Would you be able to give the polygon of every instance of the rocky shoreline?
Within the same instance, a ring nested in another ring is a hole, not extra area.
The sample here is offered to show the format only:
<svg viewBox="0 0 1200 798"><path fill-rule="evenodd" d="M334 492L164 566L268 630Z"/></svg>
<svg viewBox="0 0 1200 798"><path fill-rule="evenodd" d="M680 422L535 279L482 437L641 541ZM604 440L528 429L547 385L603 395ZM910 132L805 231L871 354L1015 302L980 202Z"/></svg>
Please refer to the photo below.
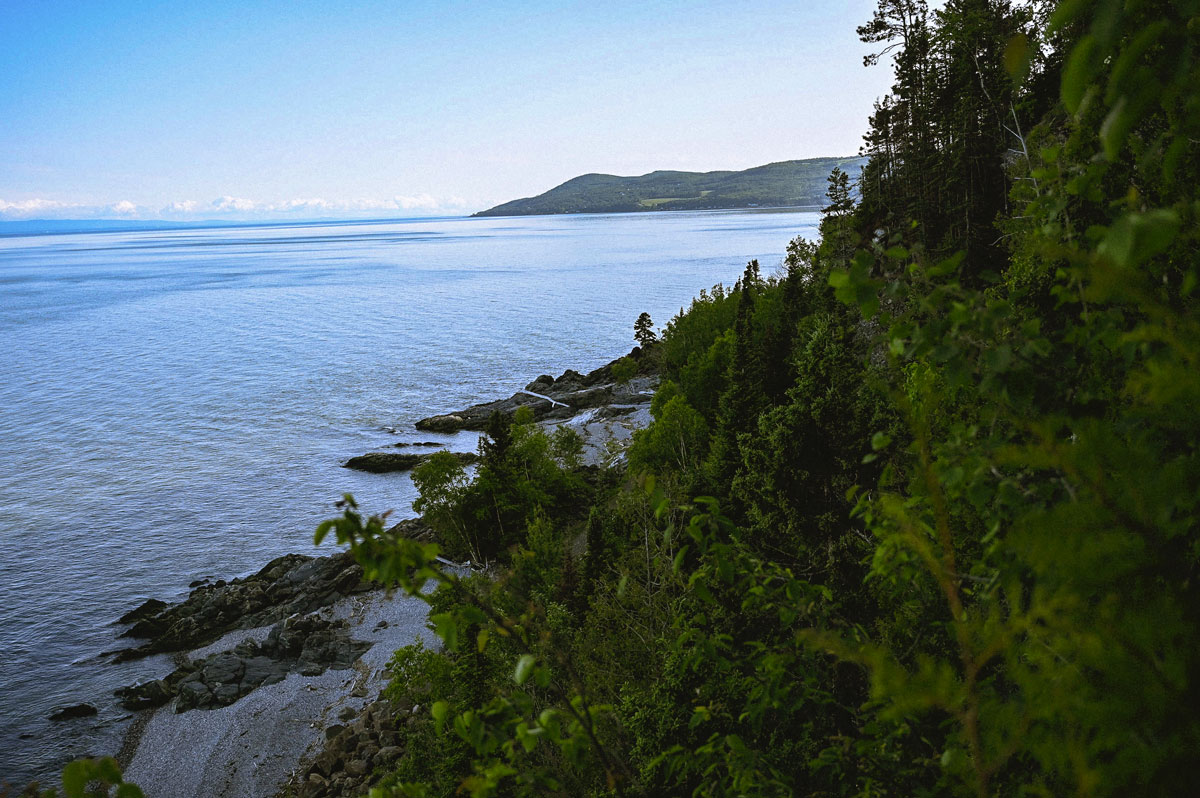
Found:
<svg viewBox="0 0 1200 798"><path fill-rule="evenodd" d="M120 662L160 653L172 653L207 645L229 631L269 625L288 617L313 612L344 597L372 589L372 585L364 580L362 570L346 552L326 557L312 557L295 554L284 555L273 560L256 573L247 577L196 586L184 601L171 606L152 598L117 620L119 624L132 624L120 637L147 640L139 646L112 652L115 661Z"/></svg>
<svg viewBox="0 0 1200 798"><path fill-rule="evenodd" d="M188 597L175 605L152 599L123 615L118 622L129 627L120 636L139 642L108 654L115 663L166 653L175 667L168 675L116 690L121 705L137 714L120 756L128 779L141 785L148 798L260 798L271 795L316 798L358 795L366 791L376 771L386 771L403 753L395 729L421 708L393 705L378 696L388 677L386 666L394 650L419 640L436 645L427 627L427 608L423 601L370 583L345 551L324 558L284 554L251 576L225 581L194 583ZM483 429L494 411L509 415L524 406L547 428L563 423L580 433L589 465L611 465L636 428L649 423L648 407L657 379L642 370L618 384L613 375L615 361L585 375L569 370L556 379L544 374L510 397L421 420L415 428L435 432ZM378 473L410 469L429 457L432 452L375 452L348 460L346 466ZM419 519L403 519L392 531L422 541L433 540L433 531ZM396 446L439 447L433 441ZM636 348L629 357L640 365L642 353ZM475 455L456 453L467 464Z"/></svg>
<svg viewBox="0 0 1200 798"><path fill-rule="evenodd" d="M619 383L612 373L615 365L626 358L619 358L585 375L569 369L556 379L550 375L542 375L508 398L474 405L462 410L421 419L415 425L417 430L448 433L463 430L484 430L493 412L511 415L523 406L529 408L538 422L566 421L585 410L607 406L625 407L648 403L652 397L652 391L647 390L646 380L630 379ZM643 365L643 350L637 346L626 357L639 367Z"/></svg>
<svg viewBox="0 0 1200 798"><path fill-rule="evenodd" d="M432 646L432 636L425 627L428 607L419 599L378 589L345 597L312 613L291 618L273 626L235 630L208 647L190 651L179 668L156 685L149 700L157 704L169 692L163 705L143 711L126 747L125 777L141 786L148 798L258 798L275 795L302 764L319 755L348 719L356 718L370 699L378 695L387 680L386 667L395 649L421 640Z"/></svg>
<svg viewBox="0 0 1200 798"><path fill-rule="evenodd" d="M416 453L372 452L349 459L343 466L346 468L374 473L383 473L407 471L415 468L432 457L433 453ZM477 459L477 455L473 453L451 452L462 465L469 465L475 463Z"/></svg>

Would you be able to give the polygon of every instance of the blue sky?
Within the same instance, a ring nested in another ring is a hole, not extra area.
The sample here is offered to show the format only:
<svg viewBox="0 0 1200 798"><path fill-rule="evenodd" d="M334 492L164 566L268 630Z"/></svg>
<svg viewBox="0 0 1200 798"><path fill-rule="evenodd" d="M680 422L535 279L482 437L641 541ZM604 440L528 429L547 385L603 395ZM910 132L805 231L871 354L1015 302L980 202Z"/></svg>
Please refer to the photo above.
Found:
<svg viewBox="0 0 1200 798"><path fill-rule="evenodd" d="M452 2L85 2L2 0L0 15L0 218L310 218L460 213L543 191L582 172L639 174L658 169L738 169L778 160L856 153L873 103L890 83L888 67L864 68L854 28L869 18L874 2Z"/></svg>

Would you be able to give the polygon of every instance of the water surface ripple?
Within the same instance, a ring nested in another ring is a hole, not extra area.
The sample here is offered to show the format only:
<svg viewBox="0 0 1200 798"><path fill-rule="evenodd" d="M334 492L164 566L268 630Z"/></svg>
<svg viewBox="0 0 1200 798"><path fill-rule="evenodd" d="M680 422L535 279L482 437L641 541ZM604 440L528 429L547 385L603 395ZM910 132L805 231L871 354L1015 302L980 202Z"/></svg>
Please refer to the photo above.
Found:
<svg viewBox="0 0 1200 798"><path fill-rule="evenodd" d="M352 491L366 509L411 514L412 485L406 475L366 475L339 468L347 457L397 442L430 438L411 430L415 419L511 393L537 374L589 369L630 349L633 319L644 310L662 325L702 287L735 281L749 257L771 272L794 235L815 236L816 214L796 212L700 212L633 215L424 220L0 237L0 755L0 782L47 775L72 756L114 752L128 716L112 700L113 688L169 670L162 659L119 666L97 664L97 655L116 646L114 619L147 597L180 598L193 579L247 574L283 552L312 552L311 531L343 491ZM45 719L53 707L86 701L101 708L98 717L55 724ZM473 435L462 435L453 446L473 449Z"/></svg>

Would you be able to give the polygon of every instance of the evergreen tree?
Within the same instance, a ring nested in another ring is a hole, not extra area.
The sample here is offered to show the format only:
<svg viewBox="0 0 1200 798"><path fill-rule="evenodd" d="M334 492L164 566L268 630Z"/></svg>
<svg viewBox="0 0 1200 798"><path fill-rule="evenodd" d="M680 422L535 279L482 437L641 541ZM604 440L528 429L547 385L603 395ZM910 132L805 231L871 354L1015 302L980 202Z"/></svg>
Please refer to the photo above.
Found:
<svg viewBox="0 0 1200 798"><path fill-rule="evenodd" d="M738 437L753 428L758 411L764 402L765 371L760 343L755 334L756 297L761 288L761 274L757 259L748 263L738 286L738 305L733 327L733 350L724 392L720 400L717 430L710 453L709 472L715 484L727 492L740 462Z"/></svg>
<svg viewBox="0 0 1200 798"><path fill-rule="evenodd" d="M648 312L642 312L635 321L634 328L634 336L639 346L646 348L657 341L657 336L653 329L653 322Z"/></svg>
<svg viewBox="0 0 1200 798"><path fill-rule="evenodd" d="M848 174L835 165L828 178L827 196L831 203L822 209L823 215L843 216L853 211L854 203L851 194Z"/></svg>
<svg viewBox="0 0 1200 798"><path fill-rule="evenodd" d="M671 321L660 344L665 378L629 459L659 472L641 492L614 489L583 518L534 488L555 484L522 425L492 433L476 485L503 486L524 510L510 524L523 549L508 579L485 580L502 618L480 612L480 602L432 617L448 647L477 628L475 671L494 670L469 707L433 705L447 738L471 745L474 768L440 780L437 795L450 795L459 781L478 793L822 796L1191 795L1200 733L1200 446L1200 315L1195 298L1200 282L1200 57L1194 2L1096 0L1062 4L951 0L935 13L913 0L883 0L861 36L895 58L896 81L872 118L859 204L824 216L820 248L793 243L783 280L764 280L752 261L730 295L715 289ZM701 492L687 477L708 428L715 431ZM588 541L582 581L562 551L581 536ZM388 572L405 576L426 563L424 548L408 541L413 558ZM586 613L562 610L580 582L591 598ZM392 782L384 796L427 794ZM721 507L695 493L733 498ZM359 544L356 556L387 550Z"/></svg>

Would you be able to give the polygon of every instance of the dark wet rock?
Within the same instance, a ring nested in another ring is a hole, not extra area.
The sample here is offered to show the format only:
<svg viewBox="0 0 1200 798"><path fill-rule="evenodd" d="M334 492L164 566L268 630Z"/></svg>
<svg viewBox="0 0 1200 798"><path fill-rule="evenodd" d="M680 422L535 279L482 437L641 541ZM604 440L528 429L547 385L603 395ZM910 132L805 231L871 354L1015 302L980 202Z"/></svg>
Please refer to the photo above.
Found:
<svg viewBox="0 0 1200 798"><path fill-rule="evenodd" d="M436 532L421 518L403 519L388 529L388 533L396 536L411 539L423 543L437 542Z"/></svg>
<svg viewBox="0 0 1200 798"><path fill-rule="evenodd" d="M435 453L412 454L408 453L380 452L373 452L352 458L343 465L347 468L374 473L384 473L411 470L431 458ZM474 463L477 459L477 455L470 453L451 452L464 465Z"/></svg>
<svg viewBox="0 0 1200 798"><path fill-rule="evenodd" d="M363 578L362 570L345 551L329 557L315 558L292 554L278 557L253 576L196 587L186 600L140 617L123 636L145 639L150 641L138 647L115 652L116 661L126 661L157 653L189 650L211 643L229 631L265 626L292 615L308 613L348 595L369 590L372 585Z"/></svg>
<svg viewBox="0 0 1200 798"><path fill-rule="evenodd" d="M423 431L448 433L458 431L462 429L470 429L477 428L469 425L473 423L473 419L469 420L455 414L444 414L419 420L415 425L416 429Z"/></svg>
<svg viewBox="0 0 1200 798"><path fill-rule="evenodd" d="M373 473L380 473L410 470L420 464L423 460L422 455L416 454L371 452L367 454L354 457L344 463L342 467Z"/></svg>
<svg viewBox="0 0 1200 798"><path fill-rule="evenodd" d="M134 710L160 706L175 698L177 713L197 708L206 709L229 705L258 687L278 683L290 673L316 676L330 668L346 669L370 647L370 643L351 640L346 621L331 621L310 615L290 618L274 626L262 642L248 640L238 644L235 648L186 663L165 678L120 689L115 693L125 708Z"/></svg>
<svg viewBox="0 0 1200 798"><path fill-rule="evenodd" d="M242 671L241 680L256 684L262 684L275 683L282 680L286 675L279 666L279 662L267 656L252 656L242 661Z"/></svg>
<svg viewBox="0 0 1200 798"><path fill-rule="evenodd" d="M394 761L398 760L405 750L397 746L385 746L378 751L376 757L385 761Z"/></svg>
<svg viewBox="0 0 1200 798"><path fill-rule="evenodd" d="M212 683L233 683L240 682L245 672L245 661L232 652L227 652L214 655L207 660L204 666L204 681Z"/></svg>
<svg viewBox="0 0 1200 798"><path fill-rule="evenodd" d="M202 681L199 673L195 673L193 678L186 680L178 686L179 707L192 706L199 706L205 703L211 703L213 696L212 687ZM125 695L121 695L123 705L129 708L130 704Z"/></svg>
<svg viewBox="0 0 1200 798"><path fill-rule="evenodd" d="M613 404L638 404L649 402L651 397L630 389L628 384L614 385L611 368L614 361L585 375L569 369L557 378L543 374L526 386L524 390L550 397L555 402L520 392L508 398L475 405L462 410L423 419L415 424L417 430L444 432L454 432L460 430L484 430L492 414L497 411L509 417L522 407L528 407L538 421L568 420L582 410ZM640 362L643 356L642 349L635 347L629 356Z"/></svg>
<svg viewBox="0 0 1200 798"><path fill-rule="evenodd" d="M399 442L391 445L396 448L415 447L440 447L445 444L434 441L418 441L416 442Z"/></svg>
<svg viewBox="0 0 1200 798"><path fill-rule="evenodd" d="M126 613L119 618L117 622L121 624L133 624L152 616L160 612L168 606L167 602L152 598L144 602L136 608Z"/></svg>
<svg viewBox="0 0 1200 798"><path fill-rule="evenodd" d="M621 417L631 414L638 409L633 406L606 406L598 410L595 417L601 419Z"/></svg>
<svg viewBox="0 0 1200 798"><path fill-rule="evenodd" d="M94 706L87 703L82 703L74 705L58 708L49 715L50 721L62 721L92 716L96 716L98 709Z"/></svg>
<svg viewBox="0 0 1200 798"><path fill-rule="evenodd" d="M296 795L308 798L353 798L367 793L377 780L376 774L390 772L405 753L398 731L410 718L385 698L366 704L359 712L351 711L343 716L345 722L331 725L325 729L325 747L291 776L279 795Z"/></svg>
<svg viewBox="0 0 1200 798"><path fill-rule="evenodd" d="M170 683L163 679L153 680L129 687L122 688L115 693L120 700L123 707L134 711L153 708L167 703L182 686L183 679L177 678Z"/></svg>

